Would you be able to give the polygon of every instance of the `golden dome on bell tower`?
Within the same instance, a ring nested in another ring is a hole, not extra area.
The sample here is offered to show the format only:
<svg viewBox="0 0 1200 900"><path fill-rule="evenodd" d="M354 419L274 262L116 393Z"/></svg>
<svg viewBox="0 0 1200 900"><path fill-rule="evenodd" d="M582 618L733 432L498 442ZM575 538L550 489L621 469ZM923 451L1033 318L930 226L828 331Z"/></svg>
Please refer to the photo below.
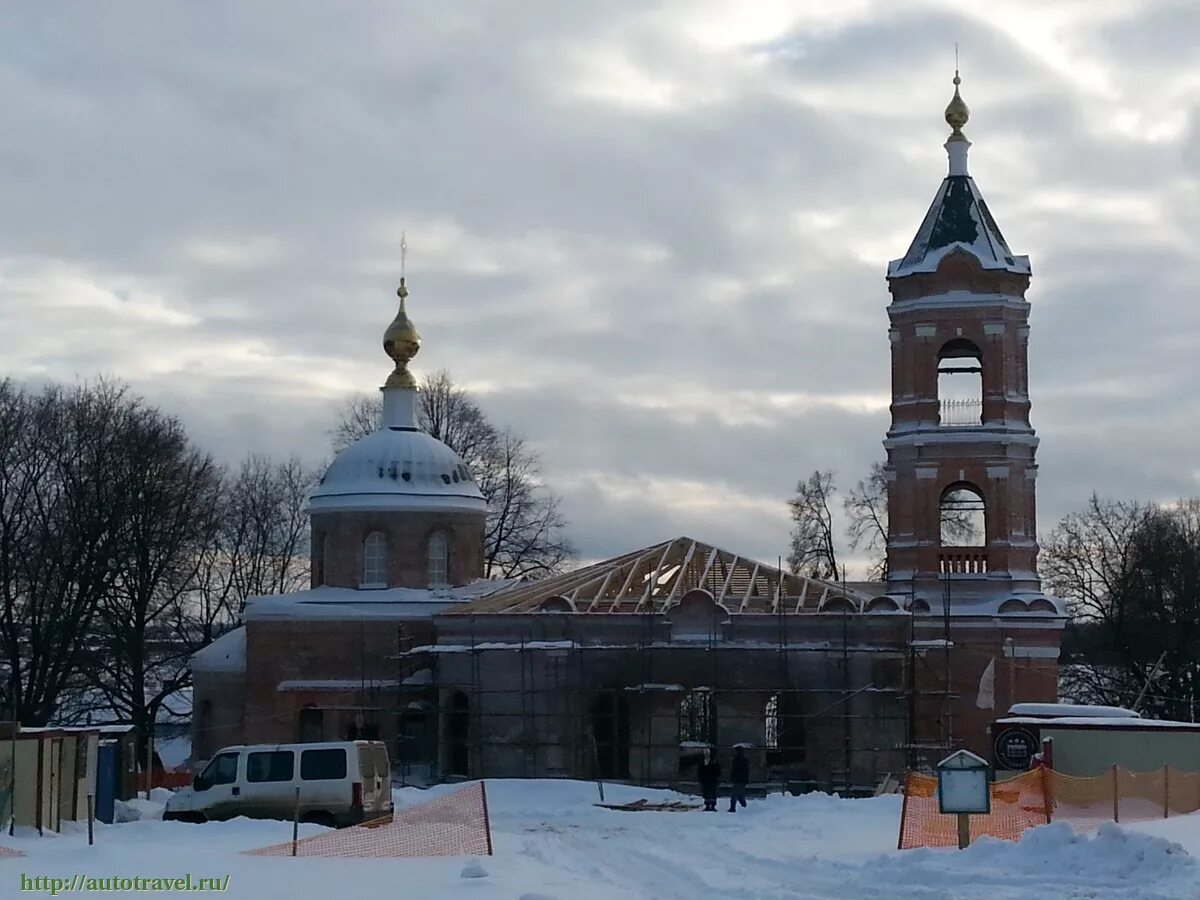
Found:
<svg viewBox="0 0 1200 900"><path fill-rule="evenodd" d="M961 80L957 68L953 79L954 89L954 94L944 113L945 121L953 128L949 141L965 141L966 137L961 130L969 120L969 108L961 96L959 90Z"/></svg>

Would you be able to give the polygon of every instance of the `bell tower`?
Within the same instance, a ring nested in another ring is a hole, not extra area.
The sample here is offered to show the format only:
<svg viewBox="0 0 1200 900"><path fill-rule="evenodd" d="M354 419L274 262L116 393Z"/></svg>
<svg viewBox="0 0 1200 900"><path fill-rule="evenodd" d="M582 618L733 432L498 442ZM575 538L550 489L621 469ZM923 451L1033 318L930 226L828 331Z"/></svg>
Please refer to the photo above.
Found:
<svg viewBox="0 0 1200 900"><path fill-rule="evenodd" d="M907 253L888 267L892 388L891 425L886 438L889 518L887 593L903 608L941 611L944 597L955 615L992 615L1003 612L1057 612L1054 603L1043 596L1037 570L1035 495L1037 438L1030 422L1027 364L1029 302L1024 298L1031 274L1028 257L1013 255L967 169L969 142L962 130L970 113L959 92L960 79L956 71L954 95L944 114L952 130L945 146L949 159L948 171Z"/></svg>

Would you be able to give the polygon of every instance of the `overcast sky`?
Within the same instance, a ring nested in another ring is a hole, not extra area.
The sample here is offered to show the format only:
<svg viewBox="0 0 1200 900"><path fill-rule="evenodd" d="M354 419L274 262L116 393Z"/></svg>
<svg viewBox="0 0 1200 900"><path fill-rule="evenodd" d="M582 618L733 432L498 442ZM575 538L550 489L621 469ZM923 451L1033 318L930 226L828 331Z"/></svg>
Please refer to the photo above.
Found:
<svg viewBox="0 0 1200 900"><path fill-rule="evenodd" d="M31 381L115 375L186 421L199 441L227 462L253 451L323 460L336 407L350 394L375 390L390 369L379 339L394 312L401 230L408 231L410 311L425 340L414 370L450 369L498 423L514 426L538 449L583 558L598 559L683 533L767 561L786 551L787 498L799 475L828 466L847 487L881 457L889 390L885 264L904 253L946 169L944 108L950 96L955 41L961 44L963 95L970 107L971 170L1013 251L1033 260L1030 393L1040 438L1039 514L1043 533L1092 493L1159 500L1200 493L1200 213L1195 108L1200 95L1200 5L1193 2L764 2L145 2L7 2L0 11L0 373Z"/></svg>

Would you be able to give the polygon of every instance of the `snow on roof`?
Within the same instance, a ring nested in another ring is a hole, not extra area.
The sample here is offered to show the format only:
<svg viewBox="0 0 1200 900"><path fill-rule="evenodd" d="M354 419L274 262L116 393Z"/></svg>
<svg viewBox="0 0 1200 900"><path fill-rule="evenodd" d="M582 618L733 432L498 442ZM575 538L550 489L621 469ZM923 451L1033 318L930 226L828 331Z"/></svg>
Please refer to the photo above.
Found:
<svg viewBox="0 0 1200 900"><path fill-rule="evenodd" d="M1141 719L1140 714L1135 711L1120 707L1053 703L1019 703L1011 706L1007 713L1011 716L1053 717L1107 718L1122 719Z"/></svg>
<svg viewBox="0 0 1200 900"><path fill-rule="evenodd" d="M249 598L243 618L247 621L278 618L291 619L427 618L450 607L480 599L517 584L520 578L505 579L481 579L463 586L422 589L398 587L378 589L359 589L324 586L290 593Z"/></svg>
<svg viewBox="0 0 1200 900"><path fill-rule="evenodd" d="M89 734L112 735L126 734L134 730L135 726L131 723L117 723L111 724L60 726L55 725L45 726L18 726L18 735L63 734Z"/></svg>
<svg viewBox="0 0 1200 900"><path fill-rule="evenodd" d="M1200 723L1196 723L1138 718L1125 718L1101 716L1061 716L1053 717L1031 716L1007 716L997 720L995 724L1009 724L1036 725L1044 727L1109 728L1129 730L1138 730L1179 729L1200 731Z"/></svg>
<svg viewBox="0 0 1200 900"><path fill-rule="evenodd" d="M276 688L276 692L309 691L331 691L342 692L378 689L394 689L401 686L401 681L393 679L352 679L307 679L287 680L279 682Z"/></svg>
<svg viewBox="0 0 1200 900"><path fill-rule="evenodd" d="M310 512L376 509L459 510L484 514L487 505L473 475L460 457L443 442L416 428L384 426L340 451L310 496Z"/></svg>
<svg viewBox="0 0 1200 900"><path fill-rule="evenodd" d="M660 683L644 683L624 688L628 692L682 692L687 689L681 684Z"/></svg>
<svg viewBox="0 0 1200 900"><path fill-rule="evenodd" d="M404 686L425 686L433 684L433 674L431 669L425 668L413 673L402 680L401 684Z"/></svg>
<svg viewBox="0 0 1200 900"><path fill-rule="evenodd" d="M246 668L246 628L242 626L230 631L215 640L191 656L191 667L193 671L218 672L244 672Z"/></svg>
<svg viewBox="0 0 1200 900"><path fill-rule="evenodd" d="M943 181L911 245L902 259L890 261L887 276L893 278L921 272L934 272L944 257L957 249L973 255L984 269L1001 270L1028 275L1031 271L1028 257L1013 255L972 178L967 175L949 175Z"/></svg>
<svg viewBox="0 0 1200 900"><path fill-rule="evenodd" d="M560 650L580 649L583 645L570 640L554 641L534 641L519 642L481 642L473 644L446 644L424 645L413 648L401 654L403 656L431 653L465 653L473 651L492 650Z"/></svg>

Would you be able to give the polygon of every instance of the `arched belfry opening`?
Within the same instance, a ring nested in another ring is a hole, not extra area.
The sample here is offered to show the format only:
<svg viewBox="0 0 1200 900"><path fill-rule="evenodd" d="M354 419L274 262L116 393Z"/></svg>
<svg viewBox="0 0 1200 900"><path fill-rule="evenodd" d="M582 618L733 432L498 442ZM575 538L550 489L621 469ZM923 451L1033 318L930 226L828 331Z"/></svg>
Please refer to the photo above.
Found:
<svg viewBox="0 0 1200 900"><path fill-rule="evenodd" d="M983 383L982 352L976 344L964 338L956 338L947 342L938 353L937 385L939 406L939 424L945 427L967 427L981 424L983 420Z"/></svg>
<svg viewBox="0 0 1200 900"><path fill-rule="evenodd" d="M948 486L942 493L939 506L939 522L940 542L943 547L986 547L986 504L982 491L968 482L958 482Z"/></svg>

